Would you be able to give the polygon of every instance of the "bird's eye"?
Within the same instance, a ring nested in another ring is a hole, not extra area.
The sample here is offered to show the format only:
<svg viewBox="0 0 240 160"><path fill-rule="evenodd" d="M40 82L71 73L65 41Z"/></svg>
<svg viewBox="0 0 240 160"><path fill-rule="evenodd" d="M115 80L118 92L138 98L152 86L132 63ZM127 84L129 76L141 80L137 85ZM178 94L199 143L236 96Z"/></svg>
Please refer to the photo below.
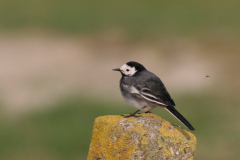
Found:
<svg viewBox="0 0 240 160"><path fill-rule="evenodd" d="M127 73L129 70L130 69L126 69Z"/></svg>

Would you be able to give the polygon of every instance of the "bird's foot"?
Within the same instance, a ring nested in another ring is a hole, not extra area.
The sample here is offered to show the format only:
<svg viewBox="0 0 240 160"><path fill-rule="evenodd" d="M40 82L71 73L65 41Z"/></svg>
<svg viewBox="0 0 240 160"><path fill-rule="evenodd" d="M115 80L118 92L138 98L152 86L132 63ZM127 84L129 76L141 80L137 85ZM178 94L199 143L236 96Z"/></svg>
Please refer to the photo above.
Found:
<svg viewBox="0 0 240 160"><path fill-rule="evenodd" d="M130 114L125 116L124 114L123 116L124 118L135 117L141 117L136 115L138 111L139 112L141 110L137 110L137 111L132 114L131 112Z"/></svg>
<svg viewBox="0 0 240 160"><path fill-rule="evenodd" d="M149 111L146 111L148 112L144 112L147 113L153 113Z"/></svg>
<svg viewBox="0 0 240 160"><path fill-rule="evenodd" d="M138 115L130 113L129 115L121 115L125 118L134 117L140 117L140 115ZM138 112L138 114L139 114L139 113Z"/></svg>

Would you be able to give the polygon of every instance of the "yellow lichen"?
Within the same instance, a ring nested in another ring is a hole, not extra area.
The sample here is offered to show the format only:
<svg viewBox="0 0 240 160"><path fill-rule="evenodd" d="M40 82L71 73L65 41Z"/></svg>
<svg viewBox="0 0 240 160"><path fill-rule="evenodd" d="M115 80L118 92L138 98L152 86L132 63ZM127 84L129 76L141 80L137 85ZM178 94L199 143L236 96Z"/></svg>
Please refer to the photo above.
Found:
<svg viewBox="0 0 240 160"><path fill-rule="evenodd" d="M192 133L188 132L180 127L174 126L174 129L170 128L172 127L172 124L166 121L165 123L164 121L162 127L159 128L159 132L163 135L169 138L169 141L175 144L180 143L180 150L183 151L186 147L191 148L194 152L196 148L196 138ZM161 144L158 145L161 146Z"/></svg>
<svg viewBox="0 0 240 160"><path fill-rule="evenodd" d="M163 153L163 156L168 157L172 156L171 152L169 150L165 149Z"/></svg>
<svg viewBox="0 0 240 160"><path fill-rule="evenodd" d="M149 138L145 136L142 136L141 144L148 144L148 140Z"/></svg>
<svg viewBox="0 0 240 160"><path fill-rule="evenodd" d="M131 132L136 131L142 132L143 130L140 123L139 124L135 124L131 127L125 132L124 133L123 128L119 127L117 127L118 123L119 122L123 120L122 116L105 116L101 117L98 117L94 125L92 140L93 144L90 146L89 155L94 153L95 154L95 158L102 157L103 153L106 158L107 159L116 160L120 158L121 159L129 159L130 155L135 152L135 147L136 149L135 143L131 143L130 139L128 138L131 133ZM127 119L123 119L133 123L137 119L133 118L129 118ZM112 140L114 134L115 135L117 136L117 140ZM107 122L109 122L107 125L103 124ZM92 159L90 155L88 160Z"/></svg>
<svg viewBox="0 0 240 160"><path fill-rule="evenodd" d="M129 117L131 118L125 118L122 116L104 116L96 118L93 128L92 134L92 138L89 150L88 160L95 160L99 158L104 158L107 160L117 160L122 159L126 160L131 159L131 156L140 156L144 159L152 159L146 156L155 156L161 154L166 157L173 156L173 149L168 147L170 142L173 147L179 147L182 153L186 147L191 148L193 152L196 147L196 139L194 135L178 127L174 126L170 123L164 120L160 117L156 115L149 113L145 114L141 114L141 118ZM161 125L155 130L159 133L158 134L150 132L145 129L151 125L150 120L154 119L160 123L161 121ZM152 149L150 149L154 144L155 142L157 146ZM192 160L193 156L187 159ZM149 120L149 124L145 122ZM158 148L162 151L160 153ZM141 150L141 152L138 151Z"/></svg>
<svg viewBox="0 0 240 160"><path fill-rule="evenodd" d="M193 160L193 156L187 159L188 160Z"/></svg>

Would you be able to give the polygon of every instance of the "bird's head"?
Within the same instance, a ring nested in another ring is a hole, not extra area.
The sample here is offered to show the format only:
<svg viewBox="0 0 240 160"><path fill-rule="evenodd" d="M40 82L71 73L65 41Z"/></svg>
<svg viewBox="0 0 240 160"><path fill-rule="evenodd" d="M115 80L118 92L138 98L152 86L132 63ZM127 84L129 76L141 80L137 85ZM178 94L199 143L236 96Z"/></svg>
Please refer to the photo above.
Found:
<svg viewBox="0 0 240 160"><path fill-rule="evenodd" d="M123 76L132 76L136 74L138 72L140 72L147 69L141 64L137 62L131 61L129 62L128 62L119 68L113 69L113 71L120 71Z"/></svg>

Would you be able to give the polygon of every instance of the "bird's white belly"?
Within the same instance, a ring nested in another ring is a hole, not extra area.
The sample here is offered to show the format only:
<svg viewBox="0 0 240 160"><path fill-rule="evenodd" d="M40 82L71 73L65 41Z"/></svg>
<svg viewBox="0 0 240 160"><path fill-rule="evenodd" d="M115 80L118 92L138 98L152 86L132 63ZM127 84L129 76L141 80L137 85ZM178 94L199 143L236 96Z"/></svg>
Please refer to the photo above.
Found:
<svg viewBox="0 0 240 160"><path fill-rule="evenodd" d="M147 112L145 111L150 111L152 109L156 107L154 106L149 105L146 101L136 100L132 98L128 97L129 98L125 98L126 102L135 108L139 110L143 111Z"/></svg>

